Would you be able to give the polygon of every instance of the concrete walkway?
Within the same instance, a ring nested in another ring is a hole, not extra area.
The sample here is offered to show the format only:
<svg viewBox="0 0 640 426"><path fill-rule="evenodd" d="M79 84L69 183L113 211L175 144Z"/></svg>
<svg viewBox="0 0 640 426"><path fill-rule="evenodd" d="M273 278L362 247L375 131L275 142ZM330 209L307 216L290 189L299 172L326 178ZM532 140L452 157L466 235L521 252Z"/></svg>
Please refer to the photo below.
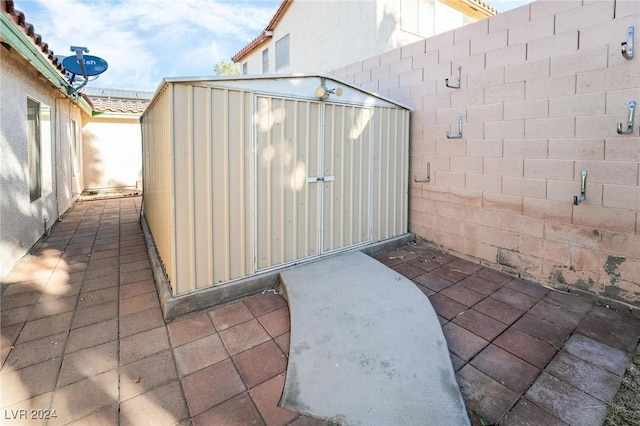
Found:
<svg viewBox="0 0 640 426"><path fill-rule="evenodd" d="M165 324L162 318L138 220L141 197L77 203L70 213L3 280L1 301L0 388L0 423L11 425L51 424L104 425L233 425L266 424L322 425L327 423L277 407L285 381L289 340L288 305L280 295L267 292ZM450 256L421 244L380 255L377 259L414 282L431 301L447 339L452 363L473 424L480 424L480 418L501 424L599 425L618 387L630 352L639 351L640 320L632 315L598 306L581 297L555 292Z"/></svg>
<svg viewBox="0 0 640 426"><path fill-rule="evenodd" d="M284 407L321 418L338 419L350 425L420 425L428 419L431 424L443 426L464 426L470 423L456 380L440 324L430 302L411 281L361 252L349 252L282 271L281 281L290 309L292 328L290 342L291 350L282 402Z"/></svg>

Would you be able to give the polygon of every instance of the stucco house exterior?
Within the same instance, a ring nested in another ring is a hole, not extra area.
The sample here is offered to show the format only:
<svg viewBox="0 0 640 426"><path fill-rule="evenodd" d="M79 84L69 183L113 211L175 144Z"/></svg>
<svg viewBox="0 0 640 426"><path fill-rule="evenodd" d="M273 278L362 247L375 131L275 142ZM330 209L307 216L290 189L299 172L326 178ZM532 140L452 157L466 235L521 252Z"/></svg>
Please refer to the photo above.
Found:
<svg viewBox="0 0 640 426"><path fill-rule="evenodd" d="M233 62L238 63L242 74L251 74L328 72L356 61L362 60L497 14L497 10L480 0L366 0L331 2L308 0L284 0L263 32L232 57Z"/></svg>
<svg viewBox="0 0 640 426"><path fill-rule="evenodd" d="M142 181L142 145L140 127L140 117L153 94L152 92L87 87L82 91L90 100L93 106L94 113L84 119L82 132L83 142L83 153L84 189L122 188L131 187L141 189Z"/></svg>
<svg viewBox="0 0 640 426"><path fill-rule="evenodd" d="M0 122L1 126L0 143L0 181L0 277L5 276L19 259L28 251L73 204L82 189L83 181L82 158L82 127L83 117L91 116L91 106L85 97L68 95L69 84L66 80L63 67L25 18L23 13L15 9L12 1L3 1L1 5L0 22L0 73L2 77L0 93Z"/></svg>

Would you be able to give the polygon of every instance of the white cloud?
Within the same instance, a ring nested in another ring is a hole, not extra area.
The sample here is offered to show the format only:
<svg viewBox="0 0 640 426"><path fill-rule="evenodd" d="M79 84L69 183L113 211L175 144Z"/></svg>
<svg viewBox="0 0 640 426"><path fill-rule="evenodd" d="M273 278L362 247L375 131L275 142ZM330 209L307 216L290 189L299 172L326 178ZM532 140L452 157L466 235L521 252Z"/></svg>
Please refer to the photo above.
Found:
<svg viewBox="0 0 640 426"><path fill-rule="evenodd" d="M34 24L36 30L58 55L70 56L69 45L85 46L90 49L90 54L104 58L109 64L109 69L91 86L100 87L154 90L164 76L211 75L214 64L222 59L228 59L256 36L268 23L280 2L275 0L268 2L228 2L212 0L123 0L117 1L101 0L97 1L77 0L38 0L15 4L17 9L25 11L28 21Z"/></svg>

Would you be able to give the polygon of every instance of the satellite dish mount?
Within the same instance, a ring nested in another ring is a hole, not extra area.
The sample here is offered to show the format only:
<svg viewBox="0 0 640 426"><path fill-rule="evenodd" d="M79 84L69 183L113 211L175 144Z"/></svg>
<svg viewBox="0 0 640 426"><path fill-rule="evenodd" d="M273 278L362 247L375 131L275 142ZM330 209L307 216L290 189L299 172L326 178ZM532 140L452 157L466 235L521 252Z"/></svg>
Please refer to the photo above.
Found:
<svg viewBox="0 0 640 426"><path fill-rule="evenodd" d="M69 83L71 86L68 90L69 95L75 94L87 84L90 76L97 76L105 71L108 67L107 62L101 58L83 54L89 52L89 48L78 46L71 46L70 51L75 52L75 56L70 56L65 58L62 63L63 67L70 73L69 79ZM77 75L83 78L82 83L76 87L72 87Z"/></svg>

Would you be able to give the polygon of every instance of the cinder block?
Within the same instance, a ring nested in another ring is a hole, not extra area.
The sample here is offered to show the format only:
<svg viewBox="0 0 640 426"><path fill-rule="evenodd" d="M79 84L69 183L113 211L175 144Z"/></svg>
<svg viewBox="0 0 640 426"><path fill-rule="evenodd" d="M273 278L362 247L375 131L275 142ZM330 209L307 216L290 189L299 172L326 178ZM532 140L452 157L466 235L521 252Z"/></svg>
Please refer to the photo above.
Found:
<svg viewBox="0 0 640 426"><path fill-rule="evenodd" d="M399 79L397 75L392 75L392 76L380 78L378 83L379 87L379 90L386 90L399 87Z"/></svg>
<svg viewBox="0 0 640 426"><path fill-rule="evenodd" d="M474 173L479 174L483 173L483 161L482 157L458 156L452 156L450 159L450 167L451 171L457 172Z"/></svg>
<svg viewBox="0 0 640 426"><path fill-rule="evenodd" d="M520 44L524 44L531 41L548 37L554 34L554 16L550 15L530 22L515 26L515 25L508 28L509 34L508 41L509 45Z"/></svg>
<svg viewBox="0 0 640 426"><path fill-rule="evenodd" d="M622 138L614 137L605 139L605 159L608 161L640 161L640 137L634 137Z"/></svg>
<svg viewBox="0 0 640 426"><path fill-rule="evenodd" d="M436 155L446 157L453 156L464 156L466 151L466 139L446 139L443 132L442 139L436 139Z"/></svg>
<svg viewBox="0 0 640 426"><path fill-rule="evenodd" d="M438 50L434 50L427 52L413 55L413 68L428 68L439 65L438 58Z"/></svg>
<svg viewBox="0 0 640 426"><path fill-rule="evenodd" d="M628 114L629 108L629 100L635 100L640 101L640 88L635 88L631 89L628 89L606 92L606 114Z"/></svg>
<svg viewBox="0 0 640 426"><path fill-rule="evenodd" d="M524 255L528 256L532 256L540 260L542 257L543 239L539 238L523 235L521 241L521 251Z"/></svg>
<svg viewBox="0 0 640 426"><path fill-rule="evenodd" d="M436 124L435 120L436 116L436 111L432 110L428 111L418 109L412 112L411 117L412 128L415 127L431 126Z"/></svg>
<svg viewBox="0 0 640 426"><path fill-rule="evenodd" d="M449 202L449 187L442 186L437 184L434 182L430 184L423 187L422 196L425 199L433 201L444 201ZM432 205L432 203L429 204Z"/></svg>
<svg viewBox="0 0 640 426"><path fill-rule="evenodd" d="M363 71L363 65L362 61L358 61L360 62L357 62L347 66L347 73L348 75L352 75L357 73Z"/></svg>
<svg viewBox="0 0 640 426"><path fill-rule="evenodd" d="M412 70L413 64L413 59L410 57L394 62L389 62L390 70L390 74L393 75L403 73Z"/></svg>
<svg viewBox="0 0 640 426"><path fill-rule="evenodd" d="M466 57L470 55L470 40L462 40L464 41L457 42L451 46L446 46L439 49L439 62L442 63L449 62L455 59Z"/></svg>
<svg viewBox="0 0 640 426"><path fill-rule="evenodd" d="M429 96L424 96L423 99L422 106L423 110L438 110L442 109L451 108L451 93L445 93L443 94L437 94Z"/></svg>
<svg viewBox="0 0 640 426"><path fill-rule="evenodd" d="M503 145L504 153L504 157L524 158L531 159L542 159L547 158L548 152L548 141L545 139L537 140L529 139L525 140L519 139L511 140L505 139Z"/></svg>
<svg viewBox="0 0 640 426"><path fill-rule="evenodd" d="M411 95L411 91L410 86L402 86L404 87L392 88L388 89L388 96L392 99L408 104L410 103ZM408 105L412 107L414 105Z"/></svg>
<svg viewBox="0 0 640 426"><path fill-rule="evenodd" d="M573 223L577 225L592 227L599 230L607 230L616 232L631 233L635 233L635 212L627 209L597 206L586 204L582 204L579 206L575 206L573 210Z"/></svg>
<svg viewBox="0 0 640 426"><path fill-rule="evenodd" d="M354 84L358 85L367 82L371 81L371 70L368 70L364 71L358 72L353 75L353 80Z"/></svg>
<svg viewBox="0 0 640 426"><path fill-rule="evenodd" d="M443 171L435 171L435 183L440 186L447 187L464 188L465 182L465 174L463 173ZM433 169L432 171L432 177L434 174Z"/></svg>
<svg viewBox="0 0 640 426"><path fill-rule="evenodd" d="M502 194L513 195L536 198L546 198L546 180L542 179L521 178L521 177L504 176L502 186Z"/></svg>
<svg viewBox="0 0 640 426"><path fill-rule="evenodd" d="M521 177L523 176L523 170L524 164L523 159L515 158L504 158L486 157L484 160L484 173L490 175L510 176Z"/></svg>
<svg viewBox="0 0 640 426"><path fill-rule="evenodd" d="M605 114L606 95L603 91L598 93L582 94L570 96L555 97L549 98L549 117L555 117L591 116L596 115Z"/></svg>
<svg viewBox="0 0 640 426"><path fill-rule="evenodd" d="M600 1L585 5L579 9L569 10L555 14L555 30L557 34L576 29L583 29L592 25L605 23L614 19L614 11L615 1Z"/></svg>
<svg viewBox="0 0 640 426"><path fill-rule="evenodd" d="M419 85L423 82L423 69L413 69L415 70L410 70L400 73L399 74L399 86Z"/></svg>
<svg viewBox="0 0 640 426"><path fill-rule="evenodd" d="M445 46L449 46L454 44L454 31L447 31L447 32L431 37L427 38L425 41L425 51L427 52L438 49Z"/></svg>
<svg viewBox="0 0 640 426"><path fill-rule="evenodd" d="M463 219L467 222L481 224L485 226L490 227L495 229L499 229L501 224L502 219L501 215L495 213L497 212L469 206L465 206L465 214Z"/></svg>
<svg viewBox="0 0 640 426"><path fill-rule="evenodd" d="M549 227L548 221L571 223L572 215L572 202L566 202L543 199L524 197L523 200L523 214L524 216L536 219L545 219L545 237L548 225Z"/></svg>
<svg viewBox="0 0 640 426"><path fill-rule="evenodd" d="M563 12L565 10L581 8L583 4L579 1L571 0L555 0L551 1L537 1L531 4L531 15L530 19L533 21L542 17L552 15Z"/></svg>
<svg viewBox="0 0 640 426"><path fill-rule="evenodd" d="M571 181L574 177L574 162L569 160L539 159L525 158L524 163L524 177L545 179Z"/></svg>
<svg viewBox="0 0 640 426"><path fill-rule="evenodd" d="M622 185L629 185L631 186L638 185L638 162L633 162L585 161L581 160L575 162L575 180L579 180L581 170L587 170L588 174L587 181L593 183L613 184Z"/></svg>
<svg viewBox="0 0 640 426"><path fill-rule="evenodd" d="M569 265L571 261L571 246L565 243L546 240L543 243L543 251L542 255L544 259L552 260L560 264Z"/></svg>
<svg viewBox="0 0 640 426"><path fill-rule="evenodd" d="M506 121L488 122L484 123L484 134L486 139L519 139L524 138L525 132L525 125L524 120L512 120Z"/></svg>
<svg viewBox="0 0 640 426"><path fill-rule="evenodd" d="M527 81L525 80L547 78L550 74L550 57L535 61L528 61L521 63L510 64L505 67L505 83Z"/></svg>
<svg viewBox="0 0 640 426"><path fill-rule="evenodd" d="M332 71L331 73L336 77L343 79L347 78L349 74L348 75L347 67L345 66Z"/></svg>
<svg viewBox="0 0 640 426"><path fill-rule="evenodd" d="M562 117L558 118L529 119L525 120L525 137L535 139L552 138L566 138L573 137L575 132L575 123L576 119L572 117Z"/></svg>
<svg viewBox="0 0 640 426"><path fill-rule="evenodd" d="M567 55L554 57L550 58L550 72L552 77L557 77L574 74L580 72L607 68L607 64L608 50L607 46L600 46L592 48L582 48L578 51Z"/></svg>
<svg viewBox="0 0 640 426"><path fill-rule="evenodd" d="M451 78L451 65L449 61L445 63L440 63L436 65L425 66L424 71L424 80L427 81L433 80L442 81L442 84L444 84L444 78Z"/></svg>
<svg viewBox="0 0 640 426"><path fill-rule="evenodd" d="M411 88L412 97L417 98L422 98L421 102L416 102L419 109L424 103L424 97L428 96L432 96L436 94L436 81L430 81L428 82L424 82L413 84Z"/></svg>
<svg viewBox="0 0 640 426"><path fill-rule="evenodd" d="M469 74L467 80L470 87L482 87L496 85L504 83L504 69L502 68L497 69L487 70L471 74Z"/></svg>
<svg viewBox="0 0 640 426"><path fill-rule="evenodd" d="M604 252L613 254L628 253L640 253L640 235L627 233L619 234L621 233L606 231L602 231L598 233L601 241L599 248Z"/></svg>
<svg viewBox="0 0 640 426"><path fill-rule="evenodd" d="M521 101L507 102L504 103L504 118L508 120L512 119L535 118L544 118L549 116L549 111L548 100L544 97L539 99L534 99Z"/></svg>
<svg viewBox="0 0 640 426"><path fill-rule="evenodd" d="M626 89L631 89L640 87L640 75L637 64L633 63L629 63L622 66L610 68L581 72L577 74L577 93L585 93L602 92Z"/></svg>
<svg viewBox="0 0 640 426"><path fill-rule="evenodd" d="M461 114L463 117L463 124L466 120L466 109L463 107L457 107L459 108L444 109L440 109L436 111L436 123L439 125L446 125L455 124L457 129L458 118Z"/></svg>
<svg viewBox="0 0 640 426"><path fill-rule="evenodd" d="M520 82L502 84L485 87L485 103L488 103L525 100L525 81L518 81Z"/></svg>
<svg viewBox="0 0 640 426"><path fill-rule="evenodd" d="M559 201L572 201L574 197L580 195L580 181L565 181L549 180L547 183L547 199ZM591 183L587 182L587 198L584 203L596 205L602 205L602 185L597 183Z"/></svg>
<svg viewBox="0 0 640 426"><path fill-rule="evenodd" d="M486 243L499 248L511 250L518 250L520 247L520 237L518 233L484 227L482 230L481 240ZM500 207L504 205L499 202L493 203L489 202L490 207ZM496 208L491 210L498 211L505 211ZM487 208L486 197L485 199L485 210ZM511 213L509 210L505 212Z"/></svg>
<svg viewBox="0 0 640 426"><path fill-rule="evenodd" d="M452 63L452 70L456 72L459 66L461 69L461 73L464 75L475 73L485 70L485 53L476 55L469 56L453 60Z"/></svg>
<svg viewBox="0 0 640 426"><path fill-rule="evenodd" d="M456 251L460 253L463 249L463 238L457 235L444 232L436 230L435 235L436 235L435 242L454 251Z"/></svg>
<svg viewBox="0 0 640 426"><path fill-rule="evenodd" d="M469 138L470 139L480 139L484 137L484 123L480 122L465 122L463 125L463 138L465 139ZM454 134L458 132L457 125L452 125L451 130Z"/></svg>
<svg viewBox="0 0 640 426"><path fill-rule="evenodd" d="M371 70L371 74L372 80L379 80L383 78L386 78L390 76L390 64L383 64L376 68L372 68Z"/></svg>
<svg viewBox="0 0 640 426"><path fill-rule="evenodd" d="M381 65L394 63L399 62L402 60L401 55L401 48L398 48L391 50L380 55L380 61Z"/></svg>
<svg viewBox="0 0 640 426"><path fill-rule="evenodd" d="M640 186L604 185L603 194L603 207L613 207L624 208L636 211L636 212L640 211Z"/></svg>
<svg viewBox="0 0 640 426"><path fill-rule="evenodd" d="M472 123L477 122L481 122L500 121L504 119L503 106L505 104L499 103L492 103L494 104L476 105L467 107L467 112L468 122ZM453 93L452 95L452 102L453 100Z"/></svg>
<svg viewBox="0 0 640 426"><path fill-rule="evenodd" d="M571 265L577 268L599 274L602 263L600 260L601 255L600 251L578 246L571 247Z"/></svg>
<svg viewBox="0 0 640 426"><path fill-rule="evenodd" d="M503 153L503 143L501 139L467 139L467 155L472 156L497 157L502 157Z"/></svg>
<svg viewBox="0 0 640 426"><path fill-rule="evenodd" d="M482 191L471 191L459 188L451 188L450 193L450 202L456 204L461 204L467 206L482 207Z"/></svg>
<svg viewBox="0 0 640 426"><path fill-rule="evenodd" d="M508 32L507 30L502 30L494 33L488 33L490 34L476 36L471 39L471 49L470 53L473 55L492 51L503 48L507 46Z"/></svg>
<svg viewBox="0 0 640 426"><path fill-rule="evenodd" d="M615 114L617 115L585 116L576 117L576 137L585 138L591 137L598 138L607 138L616 135L617 137L617 125L622 122L626 126L628 114ZM619 137L624 137L624 135L620 135Z"/></svg>
<svg viewBox="0 0 640 426"><path fill-rule="evenodd" d="M512 45L499 49L486 52L486 68L488 69L506 66L512 64L518 64L526 61L527 51L527 46L524 44L519 44L517 45Z"/></svg>
<svg viewBox="0 0 640 426"><path fill-rule="evenodd" d="M525 216L520 215L516 217L518 222L517 232L522 234L537 237L542 239L544 235L545 219L532 218Z"/></svg>
<svg viewBox="0 0 640 426"><path fill-rule="evenodd" d="M574 30L538 39L532 40L528 43L527 60L531 60L533 61L549 57L562 56L572 53L578 50L578 31Z"/></svg>
<svg viewBox="0 0 640 426"><path fill-rule="evenodd" d="M528 80L526 83L526 99L545 98L560 96L572 95L576 93L576 75L566 75L566 76Z"/></svg>
<svg viewBox="0 0 640 426"><path fill-rule="evenodd" d="M604 160L604 150L605 146L604 139L553 139L549 140L549 152L548 157L553 159L574 160Z"/></svg>
<svg viewBox="0 0 640 426"><path fill-rule="evenodd" d="M372 80L374 81L364 82L358 85L360 87L365 90L372 91L377 93L379 91L378 80Z"/></svg>
<svg viewBox="0 0 640 426"><path fill-rule="evenodd" d="M640 2L633 0L616 0L616 7L615 14L616 18L620 18L632 15L640 14Z"/></svg>
<svg viewBox="0 0 640 426"><path fill-rule="evenodd" d="M468 106L473 105L482 105L484 102L484 88L475 88L477 89L460 90L451 92L451 101L452 107Z"/></svg>
<svg viewBox="0 0 640 426"><path fill-rule="evenodd" d="M449 202L435 202L435 214L442 217L461 219L464 217L464 207L457 204L453 204Z"/></svg>
<svg viewBox="0 0 640 426"><path fill-rule="evenodd" d="M500 194L502 185L502 180L501 176L467 173L466 178L466 185L462 187L471 191L480 191L484 193L491 193Z"/></svg>
<svg viewBox="0 0 640 426"><path fill-rule="evenodd" d="M503 12L488 19L489 27L489 32L493 33L502 30L520 27L521 26L529 22L530 16L530 6L529 4Z"/></svg>
<svg viewBox="0 0 640 426"><path fill-rule="evenodd" d="M478 37L488 34L488 30L489 26L488 23L489 19L482 19L471 24L465 25L456 29L451 31L454 35L454 39L456 43L460 41L467 40L471 40Z"/></svg>
<svg viewBox="0 0 640 426"><path fill-rule="evenodd" d="M371 69L376 68L381 66L381 64L380 59L381 59L380 55L376 55L376 56L363 60L362 63L363 70Z"/></svg>
<svg viewBox="0 0 640 426"><path fill-rule="evenodd" d="M413 57L417 55L422 54L426 51L426 45L425 40L420 40L418 41L401 47L401 58L404 59L404 58Z"/></svg>
<svg viewBox="0 0 640 426"><path fill-rule="evenodd" d="M495 263L497 256L497 248L489 245L480 241L473 239L465 238L463 248L464 246L464 253L465 253L476 258L484 260L493 264Z"/></svg>
<svg viewBox="0 0 640 426"><path fill-rule="evenodd" d="M454 75L444 78L437 79L436 86L437 93L450 93L457 92L461 90L467 90L469 86L468 87L467 81L468 75L462 74L458 84L457 77L457 71ZM447 79L449 85L459 85L458 88L447 87Z"/></svg>

